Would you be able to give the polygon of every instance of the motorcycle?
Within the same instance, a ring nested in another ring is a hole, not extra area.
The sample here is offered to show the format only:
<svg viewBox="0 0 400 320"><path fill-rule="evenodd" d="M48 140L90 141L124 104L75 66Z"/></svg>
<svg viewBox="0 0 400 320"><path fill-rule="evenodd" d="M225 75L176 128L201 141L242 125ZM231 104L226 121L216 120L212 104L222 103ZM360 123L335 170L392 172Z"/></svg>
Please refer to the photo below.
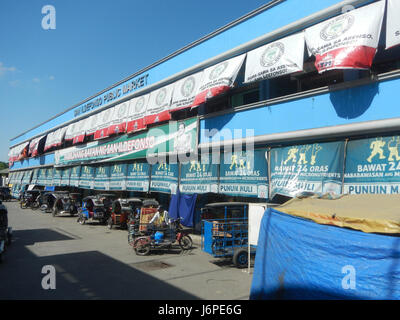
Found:
<svg viewBox="0 0 400 320"><path fill-rule="evenodd" d="M139 236L133 241L132 245L137 255L142 256L148 255L152 249L171 249L173 244L178 243L182 251L192 249L193 242L187 231L183 229L182 225L180 223L180 217L178 219L170 223L169 228L160 229L154 228L150 225L147 228L147 235Z"/></svg>
<svg viewBox="0 0 400 320"><path fill-rule="evenodd" d="M0 264L3 260L3 255L7 248L11 245L12 233L12 228L8 226L8 213L7 208L3 205L1 201L0 202Z"/></svg>
<svg viewBox="0 0 400 320"><path fill-rule="evenodd" d="M34 203L36 199L40 192L39 190L28 190L23 193L20 200L20 205L21 209L25 209L33 206Z"/></svg>
<svg viewBox="0 0 400 320"><path fill-rule="evenodd" d="M127 199L119 199L115 200L112 204L112 209L110 217L108 219L107 224L109 229L112 229L114 225L119 226L124 229L128 229L130 218L137 208L142 205L142 201L137 198L129 198Z"/></svg>

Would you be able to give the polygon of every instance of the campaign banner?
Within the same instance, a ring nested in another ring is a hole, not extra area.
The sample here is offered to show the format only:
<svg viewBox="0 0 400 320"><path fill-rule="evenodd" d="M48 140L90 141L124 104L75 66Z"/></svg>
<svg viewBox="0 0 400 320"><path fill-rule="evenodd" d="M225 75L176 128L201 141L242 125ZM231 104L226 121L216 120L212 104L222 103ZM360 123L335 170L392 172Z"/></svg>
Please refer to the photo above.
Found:
<svg viewBox="0 0 400 320"><path fill-rule="evenodd" d="M65 138L64 136L65 141L72 141L74 137L76 123L78 122L73 122L75 123L72 123L68 125L65 133Z"/></svg>
<svg viewBox="0 0 400 320"><path fill-rule="evenodd" d="M92 187L96 190L110 190L110 173L111 169L109 165L100 165L102 166L98 166L95 168L94 187Z"/></svg>
<svg viewBox="0 0 400 320"><path fill-rule="evenodd" d="M219 164L213 164L211 161L211 156L207 158L207 161L201 161L193 160L186 163L182 163L181 166L180 182L179 183L180 192L190 194L194 193L198 194L211 193L218 193L219 183L219 177L218 172Z"/></svg>
<svg viewBox="0 0 400 320"><path fill-rule="evenodd" d="M149 129L148 132L135 135L136 136L125 135L117 137L106 142L95 142L89 143L85 146L62 149L55 152L55 161L56 165L69 165L86 161L108 161L106 162L128 160L151 157L161 153L190 153L197 150L197 132L198 124L197 117L185 120L179 121L171 121L167 124Z"/></svg>
<svg viewBox="0 0 400 320"><path fill-rule="evenodd" d="M69 186L78 187L79 187L80 176L81 172L81 166L74 166L76 167L72 167L70 170Z"/></svg>
<svg viewBox="0 0 400 320"><path fill-rule="evenodd" d="M303 70L305 38L304 37L304 32L302 32L262 46L247 53L247 56L245 68L245 83L274 78L298 72Z"/></svg>
<svg viewBox="0 0 400 320"><path fill-rule="evenodd" d="M111 166L110 179L110 190L126 190L126 182L127 168L127 164L125 163L117 163L119 164L114 164Z"/></svg>
<svg viewBox="0 0 400 320"><path fill-rule="evenodd" d="M53 181L54 169L52 168L47 168L46 171L45 187L46 186L53 186Z"/></svg>
<svg viewBox="0 0 400 320"><path fill-rule="evenodd" d="M39 137L34 139L30 142L29 149L29 156L32 157L37 157L38 155L38 151L39 143L41 139L45 138L45 136L41 136Z"/></svg>
<svg viewBox="0 0 400 320"><path fill-rule="evenodd" d="M63 170L62 168L54 168L53 175L53 186L61 186L61 182L62 178Z"/></svg>
<svg viewBox="0 0 400 320"><path fill-rule="evenodd" d="M128 164L126 179L126 190L130 191L149 192L150 169L150 165L148 163L140 162L137 162Z"/></svg>
<svg viewBox="0 0 400 320"><path fill-rule="evenodd" d="M62 143L64 139L67 128L68 127L64 127L57 129L54 134L53 138L53 142L52 147L57 147L61 146Z"/></svg>
<svg viewBox="0 0 400 320"><path fill-rule="evenodd" d="M237 75L242 67L246 54L242 54L242 55L235 57L208 68L203 71L203 73L197 94L194 101L194 106L197 106L203 103L208 99L217 96L233 87L236 80Z"/></svg>
<svg viewBox="0 0 400 320"><path fill-rule="evenodd" d="M179 165L177 164L158 163L151 166L151 177L150 192L156 192L172 194L176 194L177 189L178 187Z"/></svg>
<svg viewBox="0 0 400 320"><path fill-rule="evenodd" d="M69 186L73 184L70 184L70 177L72 169L73 168L65 168L61 170L63 171L62 172L60 186Z"/></svg>
<svg viewBox="0 0 400 320"><path fill-rule="evenodd" d="M227 152L221 154L220 174L219 185L219 193L233 196L252 197L267 199L268 197L268 168L266 156L266 149L258 149L253 151Z"/></svg>
<svg viewBox="0 0 400 320"><path fill-rule="evenodd" d="M173 89L173 85L169 85L153 91L150 94L145 116L145 122L146 126L156 123L169 120L171 119L170 111L170 107Z"/></svg>
<svg viewBox="0 0 400 320"><path fill-rule="evenodd" d="M171 101L170 112L178 111L186 108L195 107L194 102L203 75L203 71L202 71L186 77L174 83L174 87Z"/></svg>
<svg viewBox="0 0 400 320"><path fill-rule="evenodd" d="M113 107L114 110L112 114L113 114L110 125L109 124L108 131L108 136L112 136L110 135L125 133L126 131L126 122L129 109L130 100L126 102L122 103Z"/></svg>
<svg viewBox="0 0 400 320"><path fill-rule="evenodd" d="M22 179L22 184L30 184L31 182L32 170L28 170L24 172L24 175Z"/></svg>
<svg viewBox="0 0 400 320"><path fill-rule="evenodd" d="M344 141L338 141L339 142L319 143L301 145L297 145L280 148L275 148L270 151L270 164L271 176L270 180L271 192L271 198L277 194L293 197L303 192L307 192L319 194L324 194L328 193L336 195L341 195L345 145Z"/></svg>
<svg viewBox="0 0 400 320"><path fill-rule="evenodd" d="M97 124L98 124L96 132L94 134L94 140L97 140L107 138L109 135L108 129L111 124L111 119L112 121L114 109L113 108L109 108L109 109L102 111L99 115L97 119Z"/></svg>
<svg viewBox="0 0 400 320"><path fill-rule="evenodd" d="M349 141L347 147L345 172L344 181L344 193L349 194L396 194L400 193L400 157L399 152L400 140L400 136L392 136L388 137L380 137L368 139L355 140Z"/></svg>
<svg viewBox="0 0 400 320"><path fill-rule="evenodd" d="M387 0L387 11L386 34L386 50L400 44L400 1L396 0Z"/></svg>
<svg viewBox="0 0 400 320"><path fill-rule="evenodd" d="M86 133L86 128L89 118L85 118L77 122L75 126L75 131L74 129L72 143L73 144L83 143L85 139Z"/></svg>
<svg viewBox="0 0 400 320"><path fill-rule="evenodd" d="M55 131L48 133L47 136L45 144L44 151L45 152L51 148L52 148L54 141L54 137Z"/></svg>
<svg viewBox="0 0 400 320"><path fill-rule="evenodd" d="M88 136L94 135L97 130L98 126L98 124L100 121L100 112L89 117L87 123L85 134Z"/></svg>
<svg viewBox="0 0 400 320"><path fill-rule="evenodd" d="M148 94L137 97L130 100L129 109L127 119L127 133L132 133L146 129L145 119L147 107L150 95L151 94Z"/></svg>
<svg viewBox="0 0 400 320"><path fill-rule="evenodd" d="M320 23L305 30L305 38L308 49L308 51L316 57L315 65L319 73L329 70L336 69L368 69L372 66L372 61L376 53L380 35L386 2L382 0L348 12Z"/></svg>
<svg viewBox="0 0 400 320"><path fill-rule="evenodd" d="M80 188L89 189L94 189L94 182L95 168L91 166L87 165L85 165L81 167L81 169L79 181L79 186Z"/></svg>

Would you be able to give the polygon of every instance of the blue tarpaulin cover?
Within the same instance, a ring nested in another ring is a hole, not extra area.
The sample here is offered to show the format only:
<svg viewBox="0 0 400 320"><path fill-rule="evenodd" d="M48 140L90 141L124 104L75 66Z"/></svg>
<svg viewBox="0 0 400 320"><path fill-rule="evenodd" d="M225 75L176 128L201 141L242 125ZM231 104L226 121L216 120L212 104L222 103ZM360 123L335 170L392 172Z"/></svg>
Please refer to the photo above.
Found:
<svg viewBox="0 0 400 320"><path fill-rule="evenodd" d="M195 208L196 198L197 200L197 194L188 194L180 193L178 188L175 195L172 195L169 208L169 215L173 220L179 218L177 217L182 217L181 224L184 226L189 227L193 227L193 216Z"/></svg>
<svg viewBox="0 0 400 320"><path fill-rule="evenodd" d="M270 208L265 213L261 222L260 231L256 255L254 271L250 295L250 299L400 299L400 237L362 232L334 226L318 224L312 221L286 214Z"/></svg>

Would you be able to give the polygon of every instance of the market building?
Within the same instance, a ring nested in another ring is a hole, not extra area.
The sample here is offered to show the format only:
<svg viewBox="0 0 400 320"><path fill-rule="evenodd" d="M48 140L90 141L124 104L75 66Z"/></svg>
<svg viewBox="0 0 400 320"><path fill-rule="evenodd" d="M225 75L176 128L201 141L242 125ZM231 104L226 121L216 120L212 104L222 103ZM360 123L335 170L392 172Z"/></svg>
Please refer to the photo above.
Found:
<svg viewBox="0 0 400 320"><path fill-rule="evenodd" d="M396 101L400 84L400 4L398 0L328 0L322 1L274 0L123 80L24 132L10 141L10 183L16 195L23 185L33 184L45 187L75 188L88 194L104 190L134 195L151 195L167 206L171 195L177 193L198 194L194 223L198 224L201 218L199 209L206 203L216 201L281 202L302 193L334 194L399 193L400 181L400 119Z"/></svg>

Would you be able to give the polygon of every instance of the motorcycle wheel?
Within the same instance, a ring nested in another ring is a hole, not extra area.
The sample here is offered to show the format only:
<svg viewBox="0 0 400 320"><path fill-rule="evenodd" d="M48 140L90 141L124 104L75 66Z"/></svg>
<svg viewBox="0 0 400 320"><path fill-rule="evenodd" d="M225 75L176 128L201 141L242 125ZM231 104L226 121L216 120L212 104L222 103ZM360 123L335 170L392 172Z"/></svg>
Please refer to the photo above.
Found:
<svg viewBox="0 0 400 320"><path fill-rule="evenodd" d="M179 244L183 251L184 250L188 250L192 248L193 242L190 236L186 235L185 235L179 240Z"/></svg>
<svg viewBox="0 0 400 320"><path fill-rule="evenodd" d="M21 202L20 205L21 209L26 209L27 207L25 202Z"/></svg>
<svg viewBox="0 0 400 320"><path fill-rule="evenodd" d="M58 208L55 206L52 211L52 216L55 217L57 216L58 212Z"/></svg>
<svg viewBox="0 0 400 320"><path fill-rule="evenodd" d="M83 217L79 217L77 221L79 224L84 225L85 223L85 219Z"/></svg>
<svg viewBox="0 0 400 320"><path fill-rule="evenodd" d="M146 239L140 238L135 241L133 246L134 246L135 251L137 255L142 256L148 255L150 251L150 245L146 240L146 243L141 243Z"/></svg>

